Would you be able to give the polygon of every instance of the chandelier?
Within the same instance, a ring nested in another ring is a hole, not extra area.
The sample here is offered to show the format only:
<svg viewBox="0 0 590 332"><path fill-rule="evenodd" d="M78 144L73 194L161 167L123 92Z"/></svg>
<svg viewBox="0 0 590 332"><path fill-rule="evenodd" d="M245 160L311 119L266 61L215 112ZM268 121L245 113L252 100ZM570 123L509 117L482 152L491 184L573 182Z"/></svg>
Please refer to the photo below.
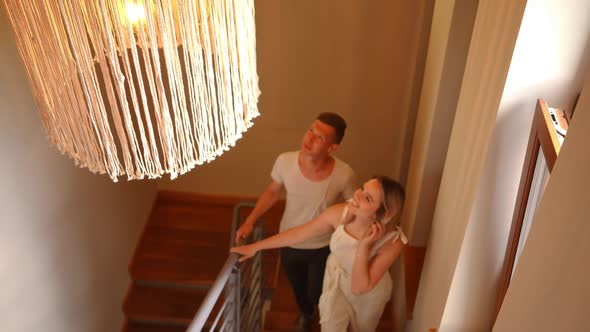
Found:
<svg viewBox="0 0 590 332"><path fill-rule="evenodd" d="M258 116L257 103L259 94L255 52L254 0L4 0L46 133L50 141L79 165L95 173L108 174L115 183L118 177L126 174L128 179L157 178L166 173L173 179L198 165L212 160L230 148L252 124L252 119Z"/></svg>

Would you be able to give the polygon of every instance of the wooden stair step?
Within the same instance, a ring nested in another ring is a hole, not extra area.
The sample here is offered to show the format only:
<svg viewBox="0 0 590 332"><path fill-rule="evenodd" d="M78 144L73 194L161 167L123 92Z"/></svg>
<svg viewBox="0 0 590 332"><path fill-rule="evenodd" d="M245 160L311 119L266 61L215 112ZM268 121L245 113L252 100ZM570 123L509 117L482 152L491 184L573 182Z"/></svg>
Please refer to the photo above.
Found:
<svg viewBox="0 0 590 332"><path fill-rule="evenodd" d="M154 210L148 222L149 225L156 225L172 227L191 230L218 231L224 231L229 232L231 228L233 209L232 207L220 207L216 206L206 207L181 206L167 205L158 205Z"/></svg>
<svg viewBox="0 0 590 332"><path fill-rule="evenodd" d="M162 256L157 254L151 255L147 255L141 252L137 254L130 268L130 272L133 279L137 280L200 284L210 284L214 282L224 263L229 256L228 250L211 250L198 250L190 254L190 257L178 257Z"/></svg>
<svg viewBox="0 0 590 332"><path fill-rule="evenodd" d="M241 198L237 198L225 199L221 197L216 198L208 195L203 196L198 194L184 193L164 193L160 192L159 196L148 222L151 225L160 225L173 226L184 229L219 230L230 231L233 218L233 210L235 205L245 199ZM285 205L284 201L280 201L262 216L265 221L264 226L265 234L274 234L278 232L279 224ZM252 208L244 208L240 210L240 223L251 212Z"/></svg>
<svg viewBox="0 0 590 332"><path fill-rule="evenodd" d="M298 312L298 308L293 291L289 282L286 274L282 267L279 266L278 276L277 277L276 286L271 303L270 312L276 311L277 312L289 312L289 311L297 313Z"/></svg>
<svg viewBox="0 0 590 332"><path fill-rule="evenodd" d="M150 226L142 238L138 246L137 255L166 257L189 258L198 257L203 252L211 252L211 251L229 254L229 234L225 234L216 232L207 232L203 231L198 236L196 233L194 238L184 238L177 233L172 229L153 231ZM208 236L211 240L206 240ZM195 231L190 232L195 234Z"/></svg>
<svg viewBox="0 0 590 332"><path fill-rule="evenodd" d="M196 313L207 293L208 289L200 289L184 287L160 287L152 285L148 285L134 284L125 301L123 309L129 320L148 323L173 324L183 324L188 326L193 319ZM214 312L218 310L216 305Z"/></svg>
<svg viewBox="0 0 590 332"><path fill-rule="evenodd" d="M265 331L282 332L293 331L293 325L298 315L298 309L293 311L284 312L278 311L269 311L266 316L265 320L264 329ZM320 332L321 330L318 318L314 316L311 326L311 332Z"/></svg>
<svg viewBox="0 0 590 332"><path fill-rule="evenodd" d="M298 313L296 312L289 312L269 311L266 316L264 327L263 331L282 332L293 331L293 325L297 317ZM393 331L393 323L390 321L382 319L377 327L376 332L389 332ZM311 332L321 332L321 326L317 317L314 317L311 326Z"/></svg>
<svg viewBox="0 0 590 332"><path fill-rule="evenodd" d="M246 202L255 203L256 197L242 197L238 196L218 195L187 192L158 191L158 204L163 205L168 205L203 206L205 207L220 206L233 208L237 203ZM243 210L250 210L252 208L244 208ZM250 213L248 211L244 213Z"/></svg>
<svg viewBox="0 0 590 332"><path fill-rule="evenodd" d="M214 245L223 248L229 248L230 232L229 230L218 231L192 230L182 229L164 225L148 225L145 229L142 240L167 242L209 246Z"/></svg>
<svg viewBox="0 0 590 332"><path fill-rule="evenodd" d="M185 324L179 325L163 324L149 323L143 322L129 321L125 323L122 332L185 332L188 326Z"/></svg>
<svg viewBox="0 0 590 332"><path fill-rule="evenodd" d="M206 250L202 247L198 247L194 251L188 252L183 250L191 247L179 246L174 249L179 253L177 256L171 255L169 250L175 246L167 244L165 253L158 252L157 246L152 249L145 249L149 245L144 245L142 250L138 252L130 268L131 275L135 280L146 281L155 281L171 283L192 284L210 284L214 282L225 261L230 256L227 250L218 249ZM263 288L269 291L276 287L277 280L278 258L278 251L271 250L263 253Z"/></svg>

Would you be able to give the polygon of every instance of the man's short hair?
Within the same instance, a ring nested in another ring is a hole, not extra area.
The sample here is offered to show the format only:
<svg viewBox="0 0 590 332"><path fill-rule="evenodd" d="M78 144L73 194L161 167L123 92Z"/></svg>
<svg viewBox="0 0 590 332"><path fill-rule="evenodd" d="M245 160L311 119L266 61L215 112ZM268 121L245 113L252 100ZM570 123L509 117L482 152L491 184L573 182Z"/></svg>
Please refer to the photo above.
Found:
<svg viewBox="0 0 590 332"><path fill-rule="evenodd" d="M335 133L335 143L339 145L344 136L346 129L347 125L345 121L339 114L331 112L323 112L318 115L316 119L330 126L334 129Z"/></svg>

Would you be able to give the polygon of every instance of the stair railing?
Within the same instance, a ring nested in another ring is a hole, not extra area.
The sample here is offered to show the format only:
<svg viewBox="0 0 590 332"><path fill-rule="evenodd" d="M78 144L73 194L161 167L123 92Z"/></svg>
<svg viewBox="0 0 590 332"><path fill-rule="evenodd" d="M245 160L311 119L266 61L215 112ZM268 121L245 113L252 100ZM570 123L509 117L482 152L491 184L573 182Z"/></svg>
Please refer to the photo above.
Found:
<svg viewBox="0 0 590 332"><path fill-rule="evenodd" d="M233 332L244 331L260 331L262 327L262 258L259 251L254 257L242 263L238 263L238 254L230 254L206 296L193 320L186 332L215 331L229 331ZM241 210L245 208L253 208L255 203L247 202L237 203L234 208L229 248L234 245L236 230L241 218ZM262 222L257 222L252 234L245 243L261 240L263 236Z"/></svg>

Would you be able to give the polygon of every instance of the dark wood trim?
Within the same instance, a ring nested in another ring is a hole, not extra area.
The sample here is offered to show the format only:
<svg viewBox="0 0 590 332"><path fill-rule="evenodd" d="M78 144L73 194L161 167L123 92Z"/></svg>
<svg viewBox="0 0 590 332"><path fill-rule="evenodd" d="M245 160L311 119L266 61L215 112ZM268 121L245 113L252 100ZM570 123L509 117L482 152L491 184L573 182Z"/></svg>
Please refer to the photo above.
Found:
<svg viewBox="0 0 590 332"><path fill-rule="evenodd" d="M413 313L417 295L420 278L425 256L426 247L419 247L408 245L404 249L405 272L406 298L406 316L408 320L413 320Z"/></svg>

